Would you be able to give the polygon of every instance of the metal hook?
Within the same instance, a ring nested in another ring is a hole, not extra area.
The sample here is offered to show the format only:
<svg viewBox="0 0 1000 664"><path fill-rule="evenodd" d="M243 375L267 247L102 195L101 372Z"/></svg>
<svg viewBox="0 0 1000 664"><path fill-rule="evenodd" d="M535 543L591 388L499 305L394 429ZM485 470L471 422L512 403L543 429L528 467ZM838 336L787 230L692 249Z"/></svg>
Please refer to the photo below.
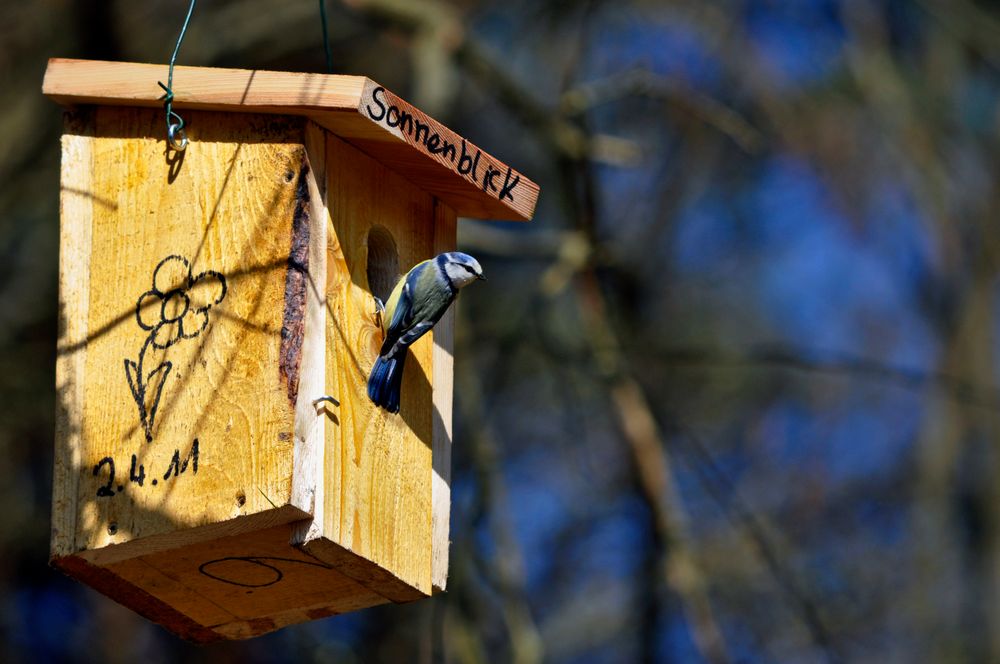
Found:
<svg viewBox="0 0 1000 664"><path fill-rule="evenodd" d="M166 115L167 132L167 136L170 147L179 152L184 151L188 143L184 127L185 124L183 118L172 109L173 91L161 82L157 82L165 92L163 97Z"/></svg>
<svg viewBox="0 0 1000 664"><path fill-rule="evenodd" d="M196 1L191 0L185 20L179 35L169 64L168 81L166 85L161 82L157 83L165 92L163 97L166 119L168 145L176 151L181 152L185 150L188 140L184 131L184 121L179 114L173 111L172 106L174 95L172 88L172 79L174 66L180 47L185 35Z"/></svg>
<svg viewBox="0 0 1000 664"><path fill-rule="evenodd" d="M168 140L172 148L177 151L180 152L185 150L188 143L188 140L182 126L178 124L171 124L168 128ZM180 136L180 140L175 139L178 133Z"/></svg>
<svg viewBox="0 0 1000 664"><path fill-rule="evenodd" d="M328 395L324 395L314 400L313 399L312 403L314 407L319 408L321 403L326 402L330 403L335 406L339 407L341 402L332 396Z"/></svg>

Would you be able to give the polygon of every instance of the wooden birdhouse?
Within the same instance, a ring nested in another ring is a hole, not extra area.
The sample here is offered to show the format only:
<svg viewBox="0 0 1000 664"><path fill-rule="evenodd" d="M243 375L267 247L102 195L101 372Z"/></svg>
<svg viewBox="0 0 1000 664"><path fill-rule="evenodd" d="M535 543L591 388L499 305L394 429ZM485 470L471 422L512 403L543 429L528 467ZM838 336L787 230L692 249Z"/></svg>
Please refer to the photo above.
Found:
<svg viewBox="0 0 1000 664"><path fill-rule="evenodd" d="M53 59L48 63L43 92L66 108L61 173L60 329L57 370L58 399L51 554L56 567L187 639L201 642L258 635L286 625L383 603L415 601L445 587L447 574L452 384L451 315L411 348L398 415L376 408L366 397L366 378L383 340L373 296L386 297L400 272L456 245L456 215L526 221L533 212L539 188L524 176L365 77L176 67L174 109L183 115L189 144L183 152L168 149L159 81L166 78L166 66ZM340 404L312 402L329 394Z"/></svg>

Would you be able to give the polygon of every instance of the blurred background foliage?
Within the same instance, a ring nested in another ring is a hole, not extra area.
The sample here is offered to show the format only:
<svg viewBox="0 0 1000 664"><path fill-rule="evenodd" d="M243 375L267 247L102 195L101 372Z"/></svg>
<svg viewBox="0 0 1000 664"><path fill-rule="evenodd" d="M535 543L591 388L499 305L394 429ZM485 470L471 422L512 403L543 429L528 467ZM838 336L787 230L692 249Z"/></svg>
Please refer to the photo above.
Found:
<svg viewBox="0 0 1000 664"><path fill-rule="evenodd" d="M335 71L369 75L542 184L536 220L528 225L461 222L460 246L481 259L491 280L463 294L459 315L452 563L449 593L414 605L384 607L298 626L253 641L194 648L47 567L57 309L59 109L39 93L48 56L166 62L182 21L186 1L40 0L0 3L0 499L0 657L1 661L422 662L675 662L1000 661L1000 415L997 278L1000 267L1000 6L971 0L458 0L348 0L327 2ZM322 72L325 66L316 0L202 0L180 53L181 64Z"/></svg>

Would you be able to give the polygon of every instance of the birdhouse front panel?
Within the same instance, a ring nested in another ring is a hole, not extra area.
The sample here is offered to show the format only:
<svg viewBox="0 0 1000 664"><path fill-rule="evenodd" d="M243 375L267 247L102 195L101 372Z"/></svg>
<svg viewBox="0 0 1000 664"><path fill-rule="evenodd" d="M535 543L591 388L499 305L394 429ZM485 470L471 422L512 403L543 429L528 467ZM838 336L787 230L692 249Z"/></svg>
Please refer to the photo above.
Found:
<svg viewBox="0 0 1000 664"><path fill-rule="evenodd" d="M78 458L70 470L77 490L73 510L55 523L61 555L122 545L144 538L268 511L289 504L293 463L294 375L283 363L282 324L297 184L305 160L301 121L264 116L205 114L192 118L192 133L199 139L172 169L165 164L159 116L152 110L98 108L76 114L70 121L76 130L64 139L89 155L85 163L67 164L68 176L81 186L63 188L64 207L82 214L64 216L64 258L82 254L79 276L89 283L87 290L67 292L61 303L64 318L84 327L82 338L64 344L59 353L82 355L72 379L80 384Z"/></svg>

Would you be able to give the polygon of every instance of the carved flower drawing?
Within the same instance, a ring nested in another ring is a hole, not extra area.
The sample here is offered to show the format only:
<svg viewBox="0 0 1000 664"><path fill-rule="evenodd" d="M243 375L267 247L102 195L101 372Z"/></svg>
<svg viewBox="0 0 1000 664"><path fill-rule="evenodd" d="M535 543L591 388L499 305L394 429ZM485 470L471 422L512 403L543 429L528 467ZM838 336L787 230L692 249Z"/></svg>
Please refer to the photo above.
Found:
<svg viewBox="0 0 1000 664"><path fill-rule="evenodd" d="M152 442L155 417L164 385L172 367L172 362L165 360L147 372L144 364L149 347L159 350L165 350L182 340L195 338L209 326L209 310L225 298L227 291L225 276L210 269L193 276L189 260L179 255L169 255L156 266L153 273L152 288L141 295L136 304L136 319L139 326L148 333L136 361L126 358L124 362L126 377L138 409L147 442Z"/></svg>

